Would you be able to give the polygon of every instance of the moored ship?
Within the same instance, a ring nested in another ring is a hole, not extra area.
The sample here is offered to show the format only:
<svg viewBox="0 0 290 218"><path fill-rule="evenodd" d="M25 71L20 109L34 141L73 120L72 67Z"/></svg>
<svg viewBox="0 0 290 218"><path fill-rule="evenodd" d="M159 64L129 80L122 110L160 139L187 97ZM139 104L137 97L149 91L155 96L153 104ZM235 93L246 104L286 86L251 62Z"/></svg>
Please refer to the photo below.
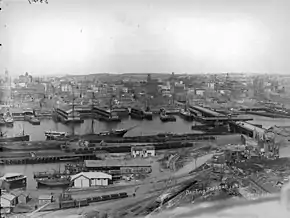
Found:
<svg viewBox="0 0 290 218"><path fill-rule="evenodd" d="M44 178L40 178L36 179L36 180L39 186L40 185L52 187L63 186L69 186L71 182L70 177L68 176L61 176L53 175L52 177Z"/></svg>
<svg viewBox="0 0 290 218"><path fill-rule="evenodd" d="M97 133L92 133L81 135L69 135L68 133L64 132L51 131L47 131L46 130L45 135L48 140L64 140L81 138L84 140L90 140L106 138L121 138L130 130L134 128L135 128L135 126L127 129L117 129L109 131L104 131Z"/></svg>

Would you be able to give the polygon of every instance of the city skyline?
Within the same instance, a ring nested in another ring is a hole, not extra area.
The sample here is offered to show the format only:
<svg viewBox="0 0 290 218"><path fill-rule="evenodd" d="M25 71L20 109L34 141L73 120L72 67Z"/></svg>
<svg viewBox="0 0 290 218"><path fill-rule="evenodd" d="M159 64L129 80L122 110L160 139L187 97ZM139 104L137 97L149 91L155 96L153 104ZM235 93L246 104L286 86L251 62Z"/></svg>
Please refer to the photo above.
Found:
<svg viewBox="0 0 290 218"><path fill-rule="evenodd" d="M286 74L290 69L287 58L290 52L289 32L287 28L290 20L286 8L290 3L286 1L258 0L245 2L234 0L229 2L224 0L214 1L128 1L102 1L48 0L48 4L35 3L29 4L28 0L11 0L2 2L2 11L0 15L0 38L2 46L0 50L0 71L4 73L6 68L12 76L27 73L34 75L117 73L169 73L174 72L178 74L217 73L233 72Z"/></svg>

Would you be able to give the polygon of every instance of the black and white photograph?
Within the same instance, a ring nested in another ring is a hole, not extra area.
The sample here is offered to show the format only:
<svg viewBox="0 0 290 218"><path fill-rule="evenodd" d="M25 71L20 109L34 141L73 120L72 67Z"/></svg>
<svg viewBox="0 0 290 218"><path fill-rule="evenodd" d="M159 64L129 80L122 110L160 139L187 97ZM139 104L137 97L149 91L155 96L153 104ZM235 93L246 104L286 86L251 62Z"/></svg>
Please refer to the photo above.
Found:
<svg viewBox="0 0 290 218"><path fill-rule="evenodd" d="M284 0L0 0L0 218L159 218L290 218L290 6L290 1Z"/></svg>

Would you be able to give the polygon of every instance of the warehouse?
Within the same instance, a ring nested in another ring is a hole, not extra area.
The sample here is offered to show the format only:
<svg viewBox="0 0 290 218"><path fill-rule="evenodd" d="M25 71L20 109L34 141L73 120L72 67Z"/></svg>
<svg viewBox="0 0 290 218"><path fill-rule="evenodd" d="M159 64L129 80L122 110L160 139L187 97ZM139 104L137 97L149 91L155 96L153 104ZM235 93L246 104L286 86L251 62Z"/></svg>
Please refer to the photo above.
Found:
<svg viewBox="0 0 290 218"><path fill-rule="evenodd" d="M95 186L107 186L112 179L112 176L108 174L100 172L81 172L71 177L71 181L73 182L73 187L78 188L85 188Z"/></svg>

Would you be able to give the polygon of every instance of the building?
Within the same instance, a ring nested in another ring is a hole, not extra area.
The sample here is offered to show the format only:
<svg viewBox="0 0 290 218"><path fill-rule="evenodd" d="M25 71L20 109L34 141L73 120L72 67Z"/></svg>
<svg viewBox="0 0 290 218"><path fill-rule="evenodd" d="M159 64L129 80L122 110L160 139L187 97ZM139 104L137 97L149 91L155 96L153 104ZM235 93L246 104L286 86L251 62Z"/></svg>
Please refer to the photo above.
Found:
<svg viewBox="0 0 290 218"><path fill-rule="evenodd" d="M17 201L19 204L25 204L31 200L30 196L28 196L30 195L22 191L18 191L14 190L14 191L9 192L14 195L15 197L16 195Z"/></svg>
<svg viewBox="0 0 290 218"><path fill-rule="evenodd" d="M73 186L76 188L86 188L94 186L107 186L112 179L112 176L108 174L101 172L81 172L71 177L71 181L73 182Z"/></svg>
<svg viewBox="0 0 290 218"><path fill-rule="evenodd" d="M200 96L204 96L205 90L206 89L195 89L195 94Z"/></svg>
<svg viewBox="0 0 290 218"><path fill-rule="evenodd" d="M131 149L131 154L134 158L139 157L144 157L155 156L155 147L153 146L132 146Z"/></svg>
<svg viewBox="0 0 290 218"><path fill-rule="evenodd" d="M42 205L46 204L51 203L55 200L54 199L52 195L41 195L40 197L39 195L38 201L39 199L39 204Z"/></svg>
<svg viewBox="0 0 290 218"><path fill-rule="evenodd" d="M15 195L5 192L2 191L1 196L1 201L0 199L1 207L1 214L8 214L12 212L14 207L16 206L18 202L17 201L17 197Z"/></svg>

